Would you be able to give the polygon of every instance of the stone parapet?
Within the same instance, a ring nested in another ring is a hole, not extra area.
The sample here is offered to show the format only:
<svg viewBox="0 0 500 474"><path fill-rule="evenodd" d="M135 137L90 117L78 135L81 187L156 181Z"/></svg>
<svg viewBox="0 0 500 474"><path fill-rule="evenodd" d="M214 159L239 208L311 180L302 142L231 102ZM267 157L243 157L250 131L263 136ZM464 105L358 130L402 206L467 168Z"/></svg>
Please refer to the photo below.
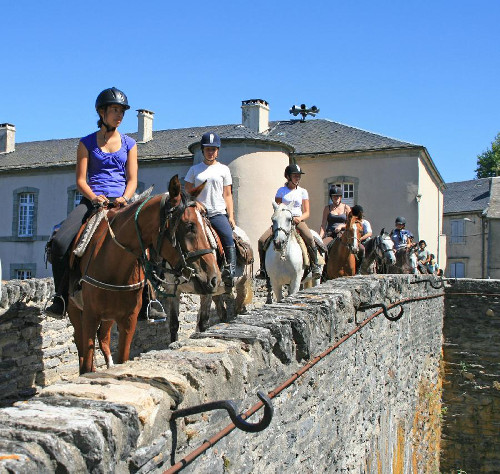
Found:
<svg viewBox="0 0 500 474"><path fill-rule="evenodd" d="M236 429L187 467L184 472L438 472L441 416L439 371L443 309L442 289L435 289L424 280L436 281L432 276L419 280L407 275L385 275L335 280L238 317L230 323L218 324L188 340L171 344L168 349L149 351L124 364L71 380L58 382L43 389L38 397L0 410L0 453L13 456L0 461L0 470L27 471L162 472L174 460L179 460L230 423L224 411L217 410L170 421L172 410L223 399L235 400L242 412L257 402L256 391L271 392L309 361L359 326L375 309L357 310L361 304L390 303L409 297L402 318L393 322L380 315L373 319L273 399L274 417L266 431L250 434ZM248 420L253 423L262 415L260 410ZM424 296L438 296L432 299L417 299ZM393 317L399 310L395 308L389 312Z"/></svg>

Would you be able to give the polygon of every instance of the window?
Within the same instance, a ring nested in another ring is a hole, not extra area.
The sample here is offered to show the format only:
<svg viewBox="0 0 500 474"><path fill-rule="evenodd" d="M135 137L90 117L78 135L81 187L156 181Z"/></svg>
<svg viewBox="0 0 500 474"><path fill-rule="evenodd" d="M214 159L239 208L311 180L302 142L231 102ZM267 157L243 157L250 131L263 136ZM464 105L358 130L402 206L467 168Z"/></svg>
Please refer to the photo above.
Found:
<svg viewBox="0 0 500 474"><path fill-rule="evenodd" d="M25 269L17 269L16 272L16 279L21 280L31 279L32 278L32 274L31 270Z"/></svg>
<svg viewBox="0 0 500 474"><path fill-rule="evenodd" d="M465 264L462 262L453 262L455 263L450 263L450 275L448 275L452 278L464 278L465 276Z"/></svg>
<svg viewBox="0 0 500 474"><path fill-rule="evenodd" d="M79 205L81 200L83 196L82 193L77 190L75 190L74 193L73 204L73 208L75 208Z"/></svg>
<svg viewBox="0 0 500 474"><path fill-rule="evenodd" d="M20 193L19 197L18 220L18 237L29 237L33 236L34 209L35 209L35 193Z"/></svg>
<svg viewBox="0 0 500 474"><path fill-rule="evenodd" d="M342 183L335 183L335 185L341 188L343 193L342 198L342 202L352 207L354 204L354 183L344 182Z"/></svg>
<svg viewBox="0 0 500 474"><path fill-rule="evenodd" d="M451 228L450 243L455 244L465 244L465 227L463 219L458 219L456 220L451 220L450 223Z"/></svg>

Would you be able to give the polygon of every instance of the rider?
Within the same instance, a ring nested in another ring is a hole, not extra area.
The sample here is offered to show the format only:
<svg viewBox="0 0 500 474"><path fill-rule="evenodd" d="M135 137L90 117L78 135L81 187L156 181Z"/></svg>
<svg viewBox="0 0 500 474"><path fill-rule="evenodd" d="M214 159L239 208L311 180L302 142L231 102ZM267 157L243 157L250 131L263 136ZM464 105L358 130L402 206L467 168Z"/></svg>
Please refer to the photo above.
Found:
<svg viewBox="0 0 500 474"><path fill-rule="evenodd" d="M236 226L233 213L232 179L229 167L217 161L218 156L221 145L221 140L218 134L213 132L207 132L202 135L200 144L203 156L203 162L192 166L188 171L185 180L185 190L188 192L206 181L206 185L197 198L197 207L202 212L206 212L208 219L218 235L223 246L226 260L222 273L222 277L227 291L231 291L233 286L236 266L236 251L232 229Z"/></svg>
<svg viewBox="0 0 500 474"><path fill-rule="evenodd" d="M329 193L332 203L326 206L323 211L322 222L319 234L325 244L325 245L332 241L339 233L342 230L346 227L347 217L351 210L350 206L342 202L342 190L339 186L333 185L329 189Z"/></svg>
<svg viewBox="0 0 500 474"><path fill-rule="evenodd" d="M357 217L362 223L362 230L361 235L359 238L358 264L357 267L360 268L362 262L365 255L365 245L367 241L371 238L372 234L372 230L371 225L368 220L364 219L362 206L356 205L351 208L352 215Z"/></svg>
<svg viewBox="0 0 500 474"><path fill-rule="evenodd" d="M418 244L417 259L417 267L421 273L428 273L428 264L430 261L431 253L426 249L427 245L425 240L420 240Z"/></svg>
<svg viewBox="0 0 500 474"><path fill-rule="evenodd" d="M276 192L275 201L278 204L283 203L287 205L293 203L292 215L294 223L305 243L311 259L311 268L313 277L318 278L321 276L321 267L318 262L318 255L315 241L311 232L305 221L310 216L309 202L309 198L307 190L299 186L301 175L305 174L297 164L290 164L285 169L284 175L287 180L284 186L280 187ZM255 278L263 279L267 278L265 266L265 255L267 247L267 243L272 236L272 226L258 239L258 248L260 260L260 268Z"/></svg>
<svg viewBox="0 0 500 474"><path fill-rule="evenodd" d="M396 257L399 262L402 258L402 255L414 246L413 239L414 239L413 235L409 230L405 229L406 224L406 220L404 217L398 216L395 221L396 228L391 231L390 235L395 245ZM416 272L416 257L412 251L410 258L410 263L413 274Z"/></svg>
<svg viewBox="0 0 500 474"><path fill-rule="evenodd" d="M113 87L102 91L96 99L95 108L99 116L97 124L99 130L81 139L77 148L76 185L83 196L79 205L70 213L53 238L51 247L52 265L55 289L55 294L52 304L45 310L57 315L62 315L68 302L69 268L69 250L73 241L81 226L89 216L94 208L112 202L119 206L125 206L133 195L137 186L137 174L138 168L136 140L118 132L117 128L122 122L125 111L130 108L126 95L117 88Z"/></svg>

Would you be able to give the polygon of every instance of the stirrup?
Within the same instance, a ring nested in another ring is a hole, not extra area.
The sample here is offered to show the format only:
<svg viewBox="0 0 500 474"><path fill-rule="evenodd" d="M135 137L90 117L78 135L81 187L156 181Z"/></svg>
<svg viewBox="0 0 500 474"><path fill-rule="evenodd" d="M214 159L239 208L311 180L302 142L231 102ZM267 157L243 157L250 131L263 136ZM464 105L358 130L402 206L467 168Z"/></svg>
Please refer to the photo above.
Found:
<svg viewBox="0 0 500 474"><path fill-rule="evenodd" d="M51 298L47 300L43 308L43 313L47 313L47 308L49 301L53 301L49 307L48 313L52 314L52 315L60 317L64 317L66 313L66 302L63 296L59 294L55 293L51 296ZM59 298L62 302L62 313L60 314L53 311L49 308L55 304L54 301L55 298Z"/></svg>
<svg viewBox="0 0 500 474"><path fill-rule="evenodd" d="M267 279L267 274L266 270L261 268L261 270L260 268L256 274L255 273L255 277L256 279L260 279L264 280Z"/></svg>
<svg viewBox="0 0 500 474"><path fill-rule="evenodd" d="M150 300L147 305L146 310L146 319L148 323L152 323L165 322L167 318L166 315L165 311L163 306L159 300L155 299L156 300ZM161 307L161 312L164 316L157 318L150 317L150 311L153 309L152 306L153 303L157 304Z"/></svg>

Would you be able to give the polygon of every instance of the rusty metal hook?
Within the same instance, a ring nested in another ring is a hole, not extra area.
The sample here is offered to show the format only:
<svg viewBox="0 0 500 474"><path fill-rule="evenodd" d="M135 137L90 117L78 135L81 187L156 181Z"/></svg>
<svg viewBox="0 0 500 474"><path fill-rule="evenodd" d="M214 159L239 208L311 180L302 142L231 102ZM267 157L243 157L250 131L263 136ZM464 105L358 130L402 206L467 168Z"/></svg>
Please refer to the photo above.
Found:
<svg viewBox="0 0 500 474"><path fill-rule="evenodd" d="M359 305L357 309L359 310L363 310L378 307L382 308L383 313L386 318L391 321L398 321L403 315L404 311L404 307L400 305L400 311L398 315L393 317L388 315L388 310L385 304L381 303L374 303L372 304L363 304Z"/></svg>
<svg viewBox="0 0 500 474"><path fill-rule="evenodd" d="M425 279L418 279L415 281L411 282L411 284L417 284L421 283L428 284L434 289L439 289L444 287L444 280L441 278L437 278L438 283L435 286L433 280Z"/></svg>
<svg viewBox="0 0 500 474"><path fill-rule="evenodd" d="M180 417L187 416L217 409L225 409L228 413L234 425L242 431L255 433L263 430L268 427L272 420L274 410L270 397L261 391L257 391L257 395L264 405L264 414L261 420L256 423L250 423L246 421L242 414L237 415L237 408L235 402L231 400L222 400L203 404L173 411L171 415L171 422Z"/></svg>

